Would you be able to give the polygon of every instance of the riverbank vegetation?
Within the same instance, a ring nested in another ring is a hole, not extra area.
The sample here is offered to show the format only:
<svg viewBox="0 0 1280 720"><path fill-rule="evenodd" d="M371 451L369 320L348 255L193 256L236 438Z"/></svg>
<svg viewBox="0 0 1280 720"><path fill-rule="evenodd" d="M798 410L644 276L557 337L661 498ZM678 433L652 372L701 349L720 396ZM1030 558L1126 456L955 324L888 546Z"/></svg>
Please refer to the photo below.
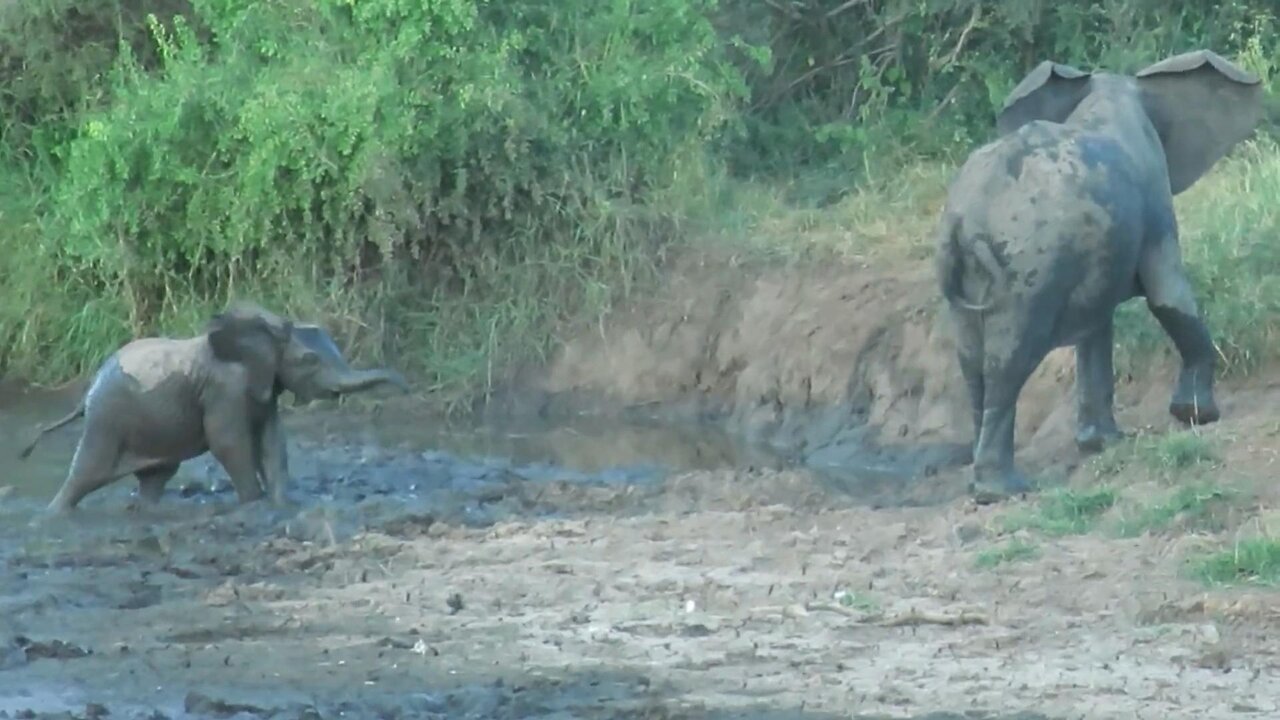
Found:
<svg viewBox="0 0 1280 720"><path fill-rule="evenodd" d="M28 0L0 5L0 31L13 40L0 50L0 372L44 383L82 375L127 338L143 333L188 333L231 297L251 297L329 324L353 356L389 357L445 397L486 391L512 361L546 353L567 324L597 317L659 277L664 256L699 243L732 243L740 251L795 259L833 256L888 263L926 257L938 201L954 162L992 134L992 116L1013 84L1042 58L1131 72L1170 53L1207 46L1260 74L1274 91L1280 62L1274 13L1268 0L1236 0L1210 5L1152 0L995 3L972 0L432 0ZM1230 372L1249 372L1268 358L1280 320L1280 223L1272 203L1280 194L1280 152L1269 119L1264 129L1178 201L1187 261ZM1168 344L1136 302L1125 308L1122 357Z"/></svg>

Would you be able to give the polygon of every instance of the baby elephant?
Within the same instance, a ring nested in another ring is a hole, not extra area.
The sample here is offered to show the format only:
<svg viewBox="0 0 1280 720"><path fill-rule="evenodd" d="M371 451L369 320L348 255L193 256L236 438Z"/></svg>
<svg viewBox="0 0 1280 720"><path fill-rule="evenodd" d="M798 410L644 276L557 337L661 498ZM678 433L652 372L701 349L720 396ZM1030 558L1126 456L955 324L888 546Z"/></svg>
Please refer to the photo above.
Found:
<svg viewBox="0 0 1280 720"><path fill-rule="evenodd" d="M181 463L209 450L227 472L242 504L262 498L266 486L277 503L283 502L288 472L285 441L277 409L278 396L286 389L304 401L337 396L387 383L409 393L407 381L395 370L351 370L328 333L316 325L297 325L255 305L238 303L212 319L203 335L186 339L144 338L127 343L103 363L75 411L43 428L21 455L25 459L44 435L83 416L86 422L64 484L48 508L61 513L74 508L86 495L132 473L140 483L139 495L147 502L155 503Z"/></svg>

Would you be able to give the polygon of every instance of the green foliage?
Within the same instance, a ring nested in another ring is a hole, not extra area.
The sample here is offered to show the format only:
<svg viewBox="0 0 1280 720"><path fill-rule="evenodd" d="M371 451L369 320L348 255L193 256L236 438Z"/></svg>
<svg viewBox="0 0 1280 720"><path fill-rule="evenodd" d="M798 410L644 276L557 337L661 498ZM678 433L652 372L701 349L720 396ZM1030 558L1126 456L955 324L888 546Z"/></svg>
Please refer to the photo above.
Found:
<svg viewBox="0 0 1280 720"><path fill-rule="evenodd" d="M1032 560L1040 556L1040 548L1034 544L1020 538L1015 538L995 547L984 550L978 553L975 559L975 567L982 569L992 569L1004 564Z"/></svg>
<svg viewBox="0 0 1280 720"><path fill-rule="evenodd" d="M535 345L547 342L546 326L575 305L600 305L616 292L610 285L671 223L670 213L645 201L668 183L683 154L716 131L741 83L723 62L704 0L627 1L351 0L244 2L236 0L194 0L189 10L162 23L156 14L135 12L104 35L145 32L150 44L89 53L95 77L20 103L41 127L76 109L68 138L34 132L3 147L8 158L38 157L12 164L4 210L18 229L0 241L8 258L0 325L10 368L41 380L84 370L134 333L188 331L232 295L253 294L287 311L324 314L358 329L371 318L397 328L398 348L437 386L474 382L502 338L521 333ZM66 37L59 15L43 6L13 23Z"/></svg>
<svg viewBox="0 0 1280 720"><path fill-rule="evenodd" d="M1035 530L1050 536L1078 535L1089 532L1103 514L1116 504L1119 495L1112 489L1105 486L1083 490L1076 490L1068 488L1058 488L1044 492L1037 499L1034 510L1010 515L1003 519L1002 529L1005 533L1026 529Z"/></svg>
<svg viewBox="0 0 1280 720"><path fill-rule="evenodd" d="M1172 529L1217 531L1225 528L1228 515L1235 509L1233 503L1242 495L1238 491L1205 483L1197 483L1176 489L1166 498L1155 503L1140 505L1135 511L1124 513L1118 522L1117 533L1123 537L1133 537L1149 532L1164 532Z"/></svg>
<svg viewBox="0 0 1280 720"><path fill-rule="evenodd" d="M1209 584L1224 585L1242 584L1271 586L1280 581L1280 541L1268 538L1255 538L1238 542L1231 548L1192 560L1190 569L1193 575Z"/></svg>
<svg viewBox="0 0 1280 720"><path fill-rule="evenodd" d="M1215 439L1195 430L1180 430L1159 434L1142 433L1113 444L1098 456L1091 458L1088 464L1097 476L1118 476L1131 467L1162 474L1175 474L1201 467L1213 467L1220 459L1219 449Z"/></svg>
<svg viewBox="0 0 1280 720"><path fill-rule="evenodd" d="M724 0L720 23L726 34L744 38L753 50L735 53L752 89L751 110L745 121L747 141L735 156L740 170L757 171L836 161L843 166L849 156L906 149L915 154L963 150L990 137L994 114L1013 85L1040 60L1049 59L1079 66L1132 72L1171 53L1207 46L1226 56L1248 55L1252 66L1275 66L1280 57L1274 40L1275 10L1270 0L1238 0L1204 5L1148 0L985 2L978 0L796 0L784 3Z"/></svg>
<svg viewBox="0 0 1280 720"><path fill-rule="evenodd" d="M328 324L354 356L391 354L429 388L458 392L487 388L509 361L547 352L562 324L592 317L651 278L665 242L690 231L729 236L747 230L777 251L804 232L822 249L863 257L894 242L924 253L933 203L952 159L989 137L994 113L1013 84L1041 59L1131 71L1172 52L1207 46L1243 62L1274 86L1280 61L1270 0L1239 0L1173 9L1161 0L990 3L977 0L796 0L780 4L744 0L102 0L29 0L0 4L0 28L10 40L0 52L0 370L40 381L83 373L131 335L190 332L228 298L247 295ZM1277 227L1265 200L1279 192L1275 141L1264 138L1180 199L1188 263L1230 367L1247 370L1269 351L1278 260L1266 240ZM1121 367L1166 340L1133 302L1122 313ZM733 175L767 173L782 179L768 192L731 185ZM837 227L822 233L819 212L832 206ZM923 159L925 172L897 176L907 160Z"/></svg>

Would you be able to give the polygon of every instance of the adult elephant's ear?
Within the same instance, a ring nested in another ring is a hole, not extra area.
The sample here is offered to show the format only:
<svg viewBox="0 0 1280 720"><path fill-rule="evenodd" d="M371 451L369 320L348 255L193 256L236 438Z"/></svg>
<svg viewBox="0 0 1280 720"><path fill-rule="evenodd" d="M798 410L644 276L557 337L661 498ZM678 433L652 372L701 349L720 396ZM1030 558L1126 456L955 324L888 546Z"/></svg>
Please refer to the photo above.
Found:
<svg viewBox="0 0 1280 720"><path fill-rule="evenodd" d="M1059 123L1063 122L1088 93L1091 74L1071 66L1046 60L1037 65L1009 94L997 118L997 129L1000 135L1006 135L1035 120L1044 120Z"/></svg>
<svg viewBox="0 0 1280 720"><path fill-rule="evenodd" d="M212 317L207 329L208 341L214 358L221 362L242 364L247 370L247 391L252 399L261 403L267 403L274 397L282 343L277 336L281 331L288 333L290 328L272 328L266 319L260 316L229 311Z"/></svg>
<svg viewBox="0 0 1280 720"><path fill-rule="evenodd" d="M1172 194L1178 194L1191 186L1236 144L1247 137L1260 122L1262 111L1262 86L1259 78L1211 51L1196 50L1171 57L1141 70L1136 76L1143 105L1159 136L1165 152Z"/></svg>

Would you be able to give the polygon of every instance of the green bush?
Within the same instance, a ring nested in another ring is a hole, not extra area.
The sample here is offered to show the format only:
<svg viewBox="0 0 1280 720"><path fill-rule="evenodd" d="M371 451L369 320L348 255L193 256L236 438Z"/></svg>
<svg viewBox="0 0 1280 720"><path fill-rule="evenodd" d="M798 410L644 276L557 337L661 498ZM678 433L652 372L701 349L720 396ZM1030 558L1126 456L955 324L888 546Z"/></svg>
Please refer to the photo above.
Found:
<svg viewBox="0 0 1280 720"><path fill-rule="evenodd" d="M69 140L37 137L17 142L35 147L44 161L10 164L22 191L5 198L4 211L15 221L5 240L3 324L10 368L40 378L83 371L133 333L190 329L231 295L251 293L289 310L379 318L398 329L402 350L423 350L417 366L438 384L474 379L491 343L466 326L466 307L442 307L443 298L471 295L494 306L479 319L490 338L515 334L550 299L567 308L611 294L588 292L597 278L611 278L668 220L662 210L643 207L650 192L665 185L679 157L718 129L741 82L718 58L718 42L702 0L503 0L370 0L272 1L195 0L189 13L164 21L145 15L157 62L149 64L129 43L92 57L108 64L105 81L82 82L79 89L107 96L94 104L82 98ZM452 310L465 316L443 327L440 315Z"/></svg>
<svg viewBox="0 0 1280 720"><path fill-rule="evenodd" d="M1275 44L1276 10L1272 0L1228 0L1217 3L1171 3L1166 0L1095 0L991 2L980 0L793 0L776 3L753 0L723 0L718 22L722 32L748 46L734 54L751 88L750 110L745 119L745 141L734 142L730 157L739 173L772 173L817 164L858 167L858 158L903 152L951 157L991 137L994 115L1012 86L1041 60L1050 59L1080 66L1132 72L1167 55L1206 46L1226 56L1261 50L1272 65L1280 60L1280 45Z"/></svg>
<svg viewBox="0 0 1280 720"><path fill-rule="evenodd" d="M1268 75L1280 65L1271 0L1176 6L1157 0L992 3L975 0L789 0L433 0L24 0L0 5L0 118L0 371L42 382L84 373L131 335L189 332L233 296L249 296L331 325L354 356L390 354L427 387L458 392L486 388L509 361L547 351L563 323L596 313L651 277L663 245L720 211L741 226L762 210L733 206L730 175L770 173L808 227L813 205L839 202L871 168L899 169L906 158L953 159L990 135L993 113L1012 84L1042 58L1129 71L1172 52L1206 45ZM1242 297L1273 306L1265 232L1275 221L1259 201L1246 208L1204 202L1186 215L1190 261L1211 320L1227 331L1225 354L1242 367L1267 348L1271 322L1253 323ZM1265 153L1226 182L1273 181ZM918 228L888 215L871 234L888 237ZM851 194L850 218L881 202ZM896 183L879 171L875 188L920 184L910 176ZM1131 312L1134 337L1159 338Z"/></svg>

